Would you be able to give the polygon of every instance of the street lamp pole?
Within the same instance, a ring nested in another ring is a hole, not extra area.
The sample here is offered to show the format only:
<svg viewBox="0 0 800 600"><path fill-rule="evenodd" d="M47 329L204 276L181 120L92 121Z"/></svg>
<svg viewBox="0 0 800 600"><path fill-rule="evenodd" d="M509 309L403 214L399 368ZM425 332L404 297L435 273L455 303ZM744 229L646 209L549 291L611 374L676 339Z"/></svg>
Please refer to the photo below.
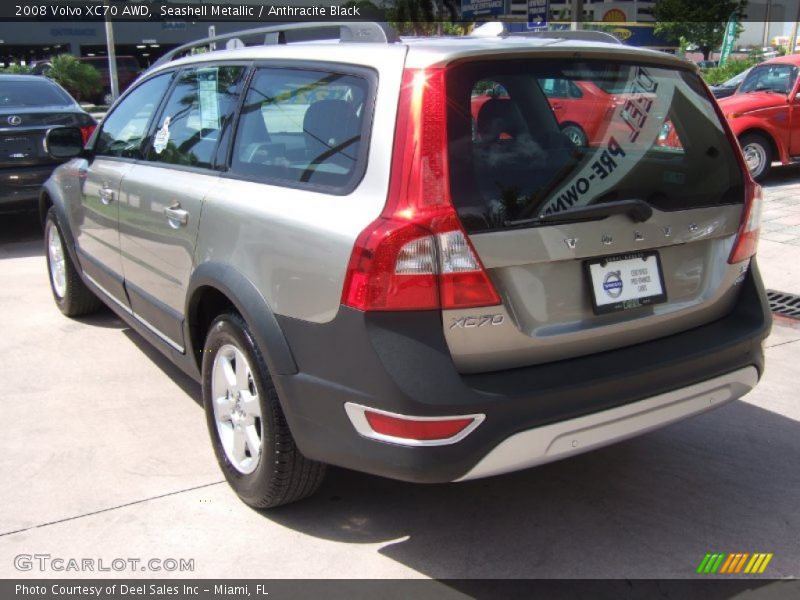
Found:
<svg viewBox="0 0 800 600"><path fill-rule="evenodd" d="M571 0L571 13L572 20L570 29L574 31L582 29L581 23L583 20L583 16L584 0Z"/></svg>
<svg viewBox="0 0 800 600"><path fill-rule="evenodd" d="M114 37L113 28L113 24L110 20L107 11L105 18L105 29L107 44L107 51L109 66L109 76L111 89L112 103L119 95L119 90ZM108 6L108 0L106 0L106 6Z"/></svg>

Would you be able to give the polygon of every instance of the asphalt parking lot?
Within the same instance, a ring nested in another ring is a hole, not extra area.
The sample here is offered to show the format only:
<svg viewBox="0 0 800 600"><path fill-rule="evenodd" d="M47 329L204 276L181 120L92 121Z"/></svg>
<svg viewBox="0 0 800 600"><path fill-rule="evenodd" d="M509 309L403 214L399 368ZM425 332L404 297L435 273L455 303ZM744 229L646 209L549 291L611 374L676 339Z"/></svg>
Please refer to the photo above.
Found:
<svg viewBox="0 0 800 600"><path fill-rule="evenodd" d="M508 578L676 578L691 577L706 552L773 552L766 576L800 576L800 404L797 391L800 321L778 319L767 344L767 371L758 388L741 401L637 439L529 471L469 483L429 486L402 483L333 468L320 492L310 500L265 513L242 505L221 478L208 440L198 386L173 367L109 311L75 321L62 317L51 300L38 224L31 216L0 217L0 400L4 409L0 453L0 577L129 576L308 578ZM781 169L769 180L759 258L767 287L800 295L800 168ZM108 565L116 558L194 560L194 571L60 572L16 569L14 557L23 554L48 554L52 557L103 560Z"/></svg>

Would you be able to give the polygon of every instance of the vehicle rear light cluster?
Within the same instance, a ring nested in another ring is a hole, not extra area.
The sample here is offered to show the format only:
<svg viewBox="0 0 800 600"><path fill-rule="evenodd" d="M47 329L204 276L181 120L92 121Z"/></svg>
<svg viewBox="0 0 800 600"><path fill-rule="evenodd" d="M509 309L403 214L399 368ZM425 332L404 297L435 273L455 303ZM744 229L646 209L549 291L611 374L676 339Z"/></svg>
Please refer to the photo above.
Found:
<svg viewBox="0 0 800 600"><path fill-rule="evenodd" d="M360 234L355 244L348 267L342 299L344 305L364 311L383 310L400 310L449 309L497 305L500 299L459 220L449 194L449 178L447 149L445 69L406 69L403 76L396 127L388 198L382 214Z"/></svg>
<svg viewBox="0 0 800 600"><path fill-rule="evenodd" d="M745 196L744 209L739 229L728 259L728 264L735 264L746 260L755 255L759 236L763 198L762 189L751 177L744 157L740 149L740 145L719 105L707 88L707 94L710 102L714 109L730 143L734 149L739 149L737 156L740 169L745 182Z"/></svg>
<svg viewBox="0 0 800 600"><path fill-rule="evenodd" d="M756 252L760 229L763 200L763 195L761 186L749 180L746 184L746 196L744 210L739 230L728 260L729 264L739 263L752 257Z"/></svg>
<svg viewBox="0 0 800 600"><path fill-rule="evenodd" d="M434 417L421 417L400 415L347 402L345 409L353 425L360 435L372 439L405 445L415 446L451 444L461 440L474 430L484 419L484 414Z"/></svg>
<svg viewBox="0 0 800 600"><path fill-rule="evenodd" d="M84 144L86 144L97 126L94 123L89 125L80 127L80 131L82 136L82 140Z"/></svg>

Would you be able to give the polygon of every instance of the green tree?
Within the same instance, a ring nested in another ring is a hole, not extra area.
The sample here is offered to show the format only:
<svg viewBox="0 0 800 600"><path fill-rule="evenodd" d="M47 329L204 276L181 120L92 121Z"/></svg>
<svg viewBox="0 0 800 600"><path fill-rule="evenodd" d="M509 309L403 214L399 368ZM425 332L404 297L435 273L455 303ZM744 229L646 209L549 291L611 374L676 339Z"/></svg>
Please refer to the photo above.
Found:
<svg viewBox="0 0 800 600"><path fill-rule="evenodd" d="M458 17L459 0L395 0L387 11L387 16L390 23L400 34L425 35L435 34L462 35L466 32L463 27L454 23Z"/></svg>
<svg viewBox="0 0 800 600"><path fill-rule="evenodd" d="M697 45L707 61L712 51L720 47L722 43L727 22L732 15L742 19L748 0L659 0L655 5L653 14L657 22L654 32L672 41L678 42L683 38L690 43ZM737 35L744 29L740 25Z"/></svg>
<svg viewBox="0 0 800 600"><path fill-rule="evenodd" d="M92 66L82 62L70 54L62 54L52 58L52 67L46 75L61 85L78 101L89 98L97 94L101 89L101 80L100 73Z"/></svg>

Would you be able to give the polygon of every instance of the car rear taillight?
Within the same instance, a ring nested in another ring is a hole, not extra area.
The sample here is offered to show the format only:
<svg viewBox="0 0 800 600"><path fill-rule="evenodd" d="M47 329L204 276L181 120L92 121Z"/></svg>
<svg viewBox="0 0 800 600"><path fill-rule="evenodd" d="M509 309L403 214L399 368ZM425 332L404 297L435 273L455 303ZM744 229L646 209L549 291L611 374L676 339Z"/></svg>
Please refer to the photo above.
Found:
<svg viewBox="0 0 800 600"><path fill-rule="evenodd" d="M405 69L399 102L388 198L382 214L360 234L355 244L348 267L342 299L344 305L361 310L400 310L447 309L497 305L500 299L463 228L450 199L447 147L445 69Z"/></svg>
<svg viewBox="0 0 800 600"><path fill-rule="evenodd" d="M360 435L372 439L404 445L415 446L452 444L461 440L474 430L486 417L482 414L447 416L423 417L402 415L347 402L345 409L353 425Z"/></svg>
<svg viewBox="0 0 800 600"><path fill-rule="evenodd" d="M744 209L739 230L728 260L728 264L734 264L751 258L756 252L759 235L763 197L761 186L749 180L746 184L746 196Z"/></svg>
<svg viewBox="0 0 800 600"><path fill-rule="evenodd" d="M744 181L745 196L743 213L738 233L728 259L729 264L739 263L752 257L756 252L760 228L761 212L763 200L762 189L751 177L739 143L719 105L707 85L706 90L710 102L714 109L730 143L736 152L738 162Z"/></svg>
<svg viewBox="0 0 800 600"><path fill-rule="evenodd" d="M90 125L80 127L83 143L86 144L94 131L96 127L95 123Z"/></svg>

